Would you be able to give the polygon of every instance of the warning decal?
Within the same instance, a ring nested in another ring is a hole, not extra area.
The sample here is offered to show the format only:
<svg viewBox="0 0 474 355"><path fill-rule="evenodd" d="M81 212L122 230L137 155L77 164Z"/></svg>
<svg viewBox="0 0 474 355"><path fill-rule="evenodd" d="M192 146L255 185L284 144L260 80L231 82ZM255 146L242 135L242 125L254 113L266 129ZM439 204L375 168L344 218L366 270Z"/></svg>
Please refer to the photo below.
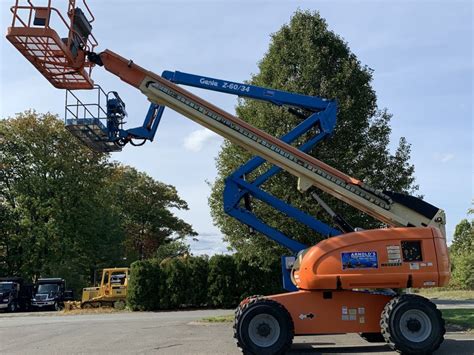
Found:
<svg viewBox="0 0 474 355"><path fill-rule="evenodd" d="M343 270L348 269L363 269L378 268L378 261L377 252L373 251L367 252L345 252L341 253L342 265Z"/></svg>

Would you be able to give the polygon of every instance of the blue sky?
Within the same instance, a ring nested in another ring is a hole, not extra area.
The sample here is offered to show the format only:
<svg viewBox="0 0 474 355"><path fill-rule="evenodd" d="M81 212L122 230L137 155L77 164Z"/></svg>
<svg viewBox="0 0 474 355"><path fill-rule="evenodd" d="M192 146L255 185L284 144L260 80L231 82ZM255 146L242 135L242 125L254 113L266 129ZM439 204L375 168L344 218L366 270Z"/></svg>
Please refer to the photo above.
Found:
<svg viewBox="0 0 474 355"><path fill-rule="evenodd" d="M271 34L287 23L296 8L318 10L327 21L331 30L343 37L360 60L374 70L373 86L377 92L379 108L385 107L393 114L391 144L392 150L402 135L412 144L412 161L415 165L417 182L427 201L446 210L448 219L447 230L450 238L457 222L464 217L473 197L473 50L473 9L471 1L227 1L91 1L89 3L96 17L93 32L99 41L99 51L108 48L152 71L177 70L242 82L258 71L257 64L267 50ZM142 170L157 179L176 186L180 194L189 204L191 210L178 213L191 224L200 233L199 242L192 242L192 249L196 254L225 252L226 248L219 231L212 223L207 204L210 189L206 181L213 181L217 172L213 162L223 140L183 117L167 109L154 142L138 148L126 147L123 152L112 154L114 159ZM64 92L53 87L3 38L0 42L0 117L6 117L30 108L63 116ZM149 105L144 96L102 69L96 67L93 77L105 90L117 90L127 104L129 127L140 125ZM193 89L198 94L230 112L234 112L236 97ZM11 20L8 8L14 1L0 0L0 27L5 30Z"/></svg>

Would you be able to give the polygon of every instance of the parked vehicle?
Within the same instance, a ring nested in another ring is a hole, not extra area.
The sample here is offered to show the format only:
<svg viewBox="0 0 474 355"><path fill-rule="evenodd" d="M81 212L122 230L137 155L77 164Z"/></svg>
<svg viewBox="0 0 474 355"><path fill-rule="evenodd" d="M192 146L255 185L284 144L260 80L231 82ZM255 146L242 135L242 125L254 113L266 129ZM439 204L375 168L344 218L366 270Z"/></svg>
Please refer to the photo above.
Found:
<svg viewBox="0 0 474 355"><path fill-rule="evenodd" d="M73 296L71 291L66 289L66 281L61 278L41 278L36 282L34 295L31 301L31 308L38 310L46 309L53 310L61 310L64 306L64 301L73 300Z"/></svg>
<svg viewBox="0 0 474 355"><path fill-rule="evenodd" d="M32 294L33 286L30 284L25 283L23 279L19 277L4 277L0 279L0 310L9 311L7 312L24 311L29 310L30 306L30 302Z"/></svg>
<svg viewBox="0 0 474 355"><path fill-rule="evenodd" d="M83 289L81 308L93 308L105 306L114 307L120 307L120 305L125 305L126 296L127 294L129 274L129 268L108 268L103 270L100 286L94 287L88 287Z"/></svg>

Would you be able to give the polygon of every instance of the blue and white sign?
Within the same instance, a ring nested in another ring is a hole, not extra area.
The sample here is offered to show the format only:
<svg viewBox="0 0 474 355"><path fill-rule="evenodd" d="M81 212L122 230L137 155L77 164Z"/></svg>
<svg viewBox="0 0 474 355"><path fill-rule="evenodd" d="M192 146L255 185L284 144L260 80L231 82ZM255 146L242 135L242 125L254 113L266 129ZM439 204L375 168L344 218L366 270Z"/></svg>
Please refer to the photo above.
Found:
<svg viewBox="0 0 474 355"><path fill-rule="evenodd" d="M377 252L373 251L368 251L366 252L345 252L341 253L342 265L343 270L350 269L374 269L378 268L378 261Z"/></svg>

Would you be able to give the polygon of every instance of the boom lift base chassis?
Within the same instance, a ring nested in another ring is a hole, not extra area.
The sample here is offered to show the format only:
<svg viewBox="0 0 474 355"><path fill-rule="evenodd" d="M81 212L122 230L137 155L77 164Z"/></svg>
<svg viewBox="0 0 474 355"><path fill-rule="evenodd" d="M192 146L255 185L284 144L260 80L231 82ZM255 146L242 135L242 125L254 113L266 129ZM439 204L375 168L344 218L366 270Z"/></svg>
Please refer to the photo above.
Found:
<svg viewBox="0 0 474 355"><path fill-rule="evenodd" d="M234 336L238 345L245 354L285 354L291 347L294 336L333 334L358 333L369 341L374 338L377 342L386 341L392 349L407 354L430 354L440 347L445 333L444 321L440 312L433 303L422 297L414 295L398 295L380 292L346 291L342 290L338 291L331 290L309 291L300 291L263 297L253 296L242 301L235 312Z"/></svg>

